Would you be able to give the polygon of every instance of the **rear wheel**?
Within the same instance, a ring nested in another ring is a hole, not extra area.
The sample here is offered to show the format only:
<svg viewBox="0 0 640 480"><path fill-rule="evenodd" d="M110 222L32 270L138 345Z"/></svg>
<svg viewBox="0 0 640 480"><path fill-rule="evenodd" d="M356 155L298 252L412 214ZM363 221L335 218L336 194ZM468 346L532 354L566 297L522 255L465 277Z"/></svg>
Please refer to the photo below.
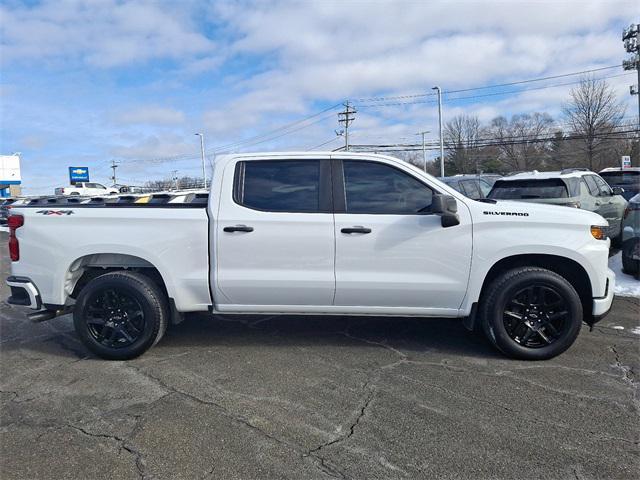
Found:
<svg viewBox="0 0 640 480"><path fill-rule="evenodd" d="M77 333L84 345L95 354L105 359L124 360L139 356L160 340L166 330L168 315L166 296L152 280L142 274L124 271L107 273L91 280L82 290L77 300L74 312L74 325Z"/></svg>
<svg viewBox="0 0 640 480"><path fill-rule="evenodd" d="M481 306L482 323L487 337L497 348L510 357L531 360L540 360L552 358L567 350L574 342L580 330L583 314L582 305L579 296L571 284L563 277L546 269L531 267L524 267L505 272L493 281L486 290Z"/></svg>

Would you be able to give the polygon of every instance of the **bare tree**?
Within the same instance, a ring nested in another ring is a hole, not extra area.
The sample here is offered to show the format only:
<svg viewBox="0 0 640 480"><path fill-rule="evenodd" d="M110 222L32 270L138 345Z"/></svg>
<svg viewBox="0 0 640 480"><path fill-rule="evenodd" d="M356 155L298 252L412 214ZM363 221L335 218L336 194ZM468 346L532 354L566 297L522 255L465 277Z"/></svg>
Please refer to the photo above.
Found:
<svg viewBox="0 0 640 480"><path fill-rule="evenodd" d="M553 123L552 117L546 113L536 112L532 114L521 114L512 116L509 121L503 116L493 119L490 129L500 155L500 159L508 169L517 171L522 170L529 170L540 167L544 164L548 156L550 145L548 141Z"/></svg>
<svg viewBox="0 0 640 480"><path fill-rule="evenodd" d="M481 158L481 153L479 145L486 130L481 124L477 116L459 115L448 122L445 126L443 135L445 144L447 149L447 155L445 159L455 173L469 173L479 171L479 165Z"/></svg>
<svg viewBox="0 0 640 480"><path fill-rule="evenodd" d="M571 90L571 100L563 106L563 112L573 135L580 135L580 140L576 142L586 159L590 169L599 168L606 160L603 155L608 149L607 137L621 124L624 114L624 106L617 101L615 93L605 80L597 79L592 76L583 77L579 85Z"/></svg>

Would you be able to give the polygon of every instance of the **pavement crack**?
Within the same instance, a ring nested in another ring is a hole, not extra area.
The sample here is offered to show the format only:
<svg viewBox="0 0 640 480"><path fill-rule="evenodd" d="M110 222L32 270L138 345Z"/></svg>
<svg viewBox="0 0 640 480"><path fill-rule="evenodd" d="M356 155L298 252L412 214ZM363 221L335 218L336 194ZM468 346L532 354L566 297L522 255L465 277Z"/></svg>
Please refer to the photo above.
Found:
<svg viewBox="0 0 640 480"><path fill-rule="evenodd" d="M198 396L180 389L167 383L163 380L155 376L132 365L127 364L126 367L131 369L151 380L163 388L168 392L178 395L200 404L214 407L222 415L238 423L242 424L266 438L280 444L299 452L301 449L297 446L279 438L263 430L259 427L253 424L247 419L241 416L234 414L222 405L214 401L201 398Z"/></svg>
<svg viewBox="0 0 640 480"><path fill-rule="evenodd" d="M82 433L84 435L96 438L103 438L118 442L120 450L124 450L134 456L136 468L141 479L145 480L147 477L145 473L146 467L146 462L142 453L127 443L129 441L127 438L123 438L116 435L92 432L82 427L71 424L65 424L66 427Z"/></svg>
<svg viewBox="0 0 640 480"><path fill-rule="evenodd" d="M375 395L375 388L369 388L369 381L363 385L362 389L369 392L364 397L354 419L351 423L347 432L332 439L308 451L306 455L316 458L320 463L320 468L326 473L334 477L342 478L346 478L345 474L338 469L335 465L330 464L326 458L319 453L324 449L340 443L348 439L354 435L357 427L365 415Z"/></svg>
<svg viewBox="0 0 640 480"><path fill-rule="evenodd" d="M610 351L615 354L615 368L621 371L622 377L623 382L628 384L633 387L635 387L636 383L634 379L634 374L633 369L629 366L622 364L619 352L618 352L615 344L609 347Z"/></svg>

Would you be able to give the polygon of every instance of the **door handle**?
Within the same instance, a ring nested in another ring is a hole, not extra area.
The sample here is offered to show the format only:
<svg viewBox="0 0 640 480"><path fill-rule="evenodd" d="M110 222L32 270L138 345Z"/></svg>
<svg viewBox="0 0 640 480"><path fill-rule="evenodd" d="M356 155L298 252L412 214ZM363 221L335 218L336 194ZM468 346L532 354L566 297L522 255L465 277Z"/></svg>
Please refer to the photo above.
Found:
<svg viewBox="0 0 640 480"><path fill-rule="evenodd" d="M342 228L341 231L342 233L349 234L358 233L362 234L366 234L371 233L371 229L360 226L354 226L356 227Z"/></svg>
<svg viewBox="0 0 640 480"><path fill-rule="evenodd" d="M223 228L224 233L225 232L251 232L254 230L253 227L248 226L244 225L236 225L234 226L228 226Z"/></svg>

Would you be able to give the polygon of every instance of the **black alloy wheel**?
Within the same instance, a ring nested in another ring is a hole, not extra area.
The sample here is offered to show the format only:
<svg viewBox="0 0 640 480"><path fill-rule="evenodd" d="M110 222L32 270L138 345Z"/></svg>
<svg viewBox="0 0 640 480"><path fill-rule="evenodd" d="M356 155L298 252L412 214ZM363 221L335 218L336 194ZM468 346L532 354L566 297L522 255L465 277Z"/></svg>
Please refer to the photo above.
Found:
<svg viewBox="0 0 640 480"><path fill-rule="evenodd" d="M561 337L568 325L567 319L569 312L566 301L561 294L552 286L541 284L537 284L518 290L509 300L504 311L503 320L505 328L509 337L522 346L529 348L540 348L551 344Z"/></svg>
<svg viewBox="0 0 640 480"><path fill-rule="evenodd" d="M141 336L144 330L145 322L145 317L143 309L139 302L132 295L121 289L115 288L108 288L94 293L88 298L85 318L89 334L100 344L109 348L121 348L129 346L136 342Z"/></svg>

